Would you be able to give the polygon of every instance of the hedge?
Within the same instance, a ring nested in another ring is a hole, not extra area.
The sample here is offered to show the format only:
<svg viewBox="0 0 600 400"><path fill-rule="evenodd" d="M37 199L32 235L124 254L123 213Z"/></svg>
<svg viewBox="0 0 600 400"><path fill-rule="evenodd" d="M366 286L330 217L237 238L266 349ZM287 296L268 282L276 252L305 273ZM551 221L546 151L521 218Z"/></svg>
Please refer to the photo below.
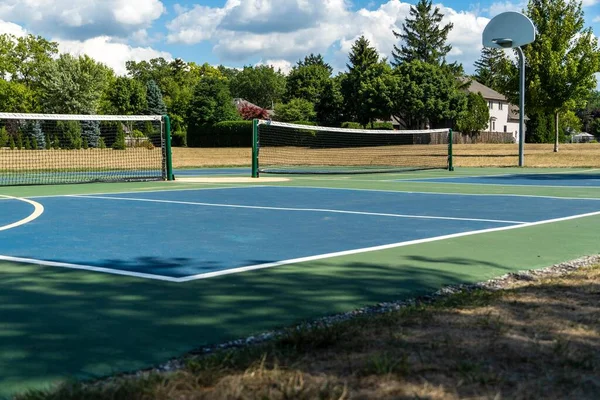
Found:
<svg viewBox="0 0 600 400"><path fill-rule="evenodd" d="M189 126L187 134L187 145L190 147L252 147L252 121L223 121L212 125L207 125Z"/></svg>
<svg viewBox="0 0 600 400"><path fill-rule="evenodd" d="M365 129L360 123L354 122L343 122L341 125L342 128L353 129L362 129L385 130L393 130L393 124L390 122L376 122L372 124L372 127L369 123Z"/></svg>

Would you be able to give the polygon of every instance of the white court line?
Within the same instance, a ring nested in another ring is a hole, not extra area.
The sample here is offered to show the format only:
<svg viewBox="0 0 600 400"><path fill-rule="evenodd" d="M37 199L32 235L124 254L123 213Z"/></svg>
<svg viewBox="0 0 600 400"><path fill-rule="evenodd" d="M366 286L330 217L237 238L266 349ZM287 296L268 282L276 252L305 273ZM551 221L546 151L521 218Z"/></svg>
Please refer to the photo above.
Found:
<svg viewBox="0 0 600 400"><path fill-rule="evenodd" d="M192 205L208 207L247 209L257 209L262 210L307 212L330 213L358 215L378 216L413 219L448 220L457 221L482 222L487 222L507 224L525 224L526 222L522 221L487 219L451 217L419 215L369 212L346 210L309 208L274 207L268 206L258 206L230 204L195 202L169 200L130 198L87 195L80 196L74 195L69 197L108 200L127 201L156 203L160 203L186 205Z"/></svg>
<svg viewBox="0 0 600 400"><path fill-rule="evenodd" d="M0 255L0 261L5 261L43 266L63 268L81 270L93 272L98 272L116 275L120 275L133 277L171 282L179 282L181 278L176 278L159 275L134 272L108 268L85 265L48 261L35 259L5 256Z"/></svg>
<svg viewBox="0 0 600 400"><path fill-rule="evenodd" d="M491 186L510 187L517 187L540 188L550 188L573 189L600 189L600 186L578 186L550 185L516 184L509 184L501 183L503 184L489 183L481 183L459 182L440 182L436 181L435 183L446 185L455 185L476 186L480 186L487 187ZM424 183L426 182L416 181L416 180L411 183Z"/></svg>
<svg viewBox="0 0 600 400"><path fill-rule="evenodd" d="M139 273L107 268L30 259L5 256L0 256L0 260L31 264L42 266L48 266L95 272L100 272L119 275L177 283L181 283L227 275L256 270L265 269L286 265L337 257L390 249L450 239L476 235L524 228L600 215L600 211L596 212L523 224L465 232L390 244L331 253L293 259L284 260L276 262L253 265L200 274L179 278L175 278L167 276Z"/></svg>
<svg viewBox="0 0 600 400"><path fill-rule="evenodd" d="M3 226L0 226L0 231L3 231L15 228L26 224L36 219L43 214L44 208L41 204L31 200L27 199L10 196L4 195L0 195L0 199L13 200L21 201L29 204L34 207L34 211L27 217L21 220L11 224Z"/></svg>
<svg viewBox="0 0 600 400"><path fill-rule="evenodd" d="M388 193L405 194L435 195L452 196L472 196L479 197L477 196L506 197L515 197L538 198L564 200L583 200L600 201L600 197L596 198L566 197L554 196L533 195L517 194L491 193L463 193L441 192L411 191L401 190L377 189L351 188L340 188L328 187L310 186L310 187L290 185L285 185L281 186L265 186L268 187L287 188L306 189L332 190L374 192Z"/></svg>
<svg viewBox="0 0 600 400"><path fill-rule="evenodd" d="M474 175L460 175L450 176L430 177L426 177L418 179L417 181L429 180L438 179L448 180L464 178L496 177L511 176L519 176L536 175L575 174L584 174L589 172L600 171L600 168L595 168L591 169L587 169L580 171L567 171L545 172L522 172L508 173L496 174ZM415 181L415 178L407 178L403 179L384 180L389 182L394 181Z"/></svg>

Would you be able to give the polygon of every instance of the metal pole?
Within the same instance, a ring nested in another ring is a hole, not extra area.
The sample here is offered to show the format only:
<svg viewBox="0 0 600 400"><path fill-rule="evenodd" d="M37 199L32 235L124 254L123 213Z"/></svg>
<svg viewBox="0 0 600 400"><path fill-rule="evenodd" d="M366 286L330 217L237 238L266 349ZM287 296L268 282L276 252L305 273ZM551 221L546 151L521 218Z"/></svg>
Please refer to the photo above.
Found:
<svg viewBox="0 0 600 400"><path fill-rule="evenodd" d="M520 82L519 117L519 167L524 167L524 153L525 131L524 117L525 113L525 55L520 47L516 47L517 52L519 56L520 72Z"/></svg>

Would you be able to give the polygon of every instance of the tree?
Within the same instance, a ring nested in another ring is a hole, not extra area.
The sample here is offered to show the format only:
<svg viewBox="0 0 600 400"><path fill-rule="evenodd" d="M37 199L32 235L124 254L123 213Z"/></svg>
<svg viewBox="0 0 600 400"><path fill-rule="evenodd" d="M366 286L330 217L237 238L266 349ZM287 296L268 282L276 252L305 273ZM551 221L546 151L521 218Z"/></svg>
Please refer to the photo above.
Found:
<svg viewBox="0 0 600 400"><path fill-rule="evenodd" d="M36 97L34 92L29 87L22 83L14 81L6 81L0 78L0 109L4 112L26 113L36 111Z"/></svg>
<svg viewBox="0 0 600 400"><path fill-rule="evenodd" d="M42 130L41 124L39 120L32 120L34 121L29 121L26 125L25 129L29 137L31 137L33 145L32 144L32 149L43 149L46 147L46 143L45 136Z"/></svg>
<svg viewBox="0 0 600 400"><path fill-rule="evenodd" d="M410 11L410 17L406 18L406 23L402 25L402 32L392 31L396 38L402 39L404 43L400 48L395 45L392 53L393 59L392 64L396 66L416 60L440 66L445 64L445 58L452 48L452 46L446 43L448 35L454 26L451 23L441 27L441 23L443 16L440 12L439 7L433 8L431 0L420 0L415 6L411 6Z"/></svg>
<svg viewBox="0 0 600 400"><path fill-rule="evenodd" d="M230 93L227 81L223 78L212 76L205 76L199 81L194 90L192 101L188 110L187 120L188 126L188 130L193 129L205 124L213 124L222 121L228 121L240 119L232 97Z"/></svg>
<svg viewBox="0 0 600 400"><path fill-rule="evenodd" d="M149 80L146 85L146 95L147 107L144 114L151 115L164 115L167 113L167 109L163 100L162 94L160 89L154 80Z"/></svg>
<svg viewBox="0 0 600 400"><path fill-rule="evenodd" d="M241 106L238 111L243 120L264 119L268 119L269 115L266 109L259 107L255 105L245 103Z"/></svg>
<svg viewBox="0 0 600 400"><path fill-rule="evenodd" d="M262 108L272 108L275 103L280 102L285 91L286 78L279 69L276 72L272 66L261 65L256 67L246 66L233 77L230 82L230 89L233 97L242 98L257 105Z"/></svg>
<svg viewBox="0 0 600 400"><path fill-rule="evenodd" d="M346 115L358 122L364 127L378 119L388 119L391 114L392 102L391 98L395 83L392 77L392 71L386 60L380 60L376 50L365 37L361 36L353 45L349 56L350 64L347 64L349 71L345 76L342 83L342 94L344 95Z"/></svg>
<svg viewBox="0 0 600 400"><path fill-rule="evenodd" d="M485 129L489 122L489 108L487 103L481 93L474 93L470 92L467 97L467 105L465 109L457 115L456 128L458 131L472 135L477 133Z"/></svg>
<svg viewBox="0 0 600 400"><path fill-rule="evenodd" d="M95 61L86 55L77 58L69 54L61 54L59 58L47 64L42 73L40 81L42 111L50 113L92 114L97 112L100 100L108 84L110 76L114 73L111 69Z"/></svg>
<svg viewBox="0 0 600 400"><path fill-rule="evenodd" d="M93 121L85 120L81 122L81 131L82 143L84 144L84 148L90 147L91 148L95 148L99 147L99 142L101 133L100 128L100 121Z"/></svg>
<svg viewBox="0 0 600 400"><path fill-rule="evenodd" d="M474 79L480 83L497 91L502 90L502 83L505 78L505 72L509 62L505 54L504 50L495 48L483 47L480 58L474 63L475 69Z"/></svg>
<svg viewBox="0 0 600 400"><path fill-rule="evenodd" d="M316 114L314 110L314 104L307 100L303 99L293 99L286 103L280 103L275 106L275 118L277 121L288 122L311 122L315 120Z"/></svg>
<svg viewBox="0 0 600 400"><path fill-rule="evenodd" d="M148 102L146 96L146 86L139 81L128 77L121 76L116 78L109 86L106 91L107 107L104 111L110 114L129 115L136 115L143 114L148 108Z"/></svg>
<svg viewBox="0 0 600 400"><path fill-rule="evenodd" d="M463 92L458 89L459 84L456 78L448 69L418 60L414 60L400 65L396 70L398 86L393 98L394 104L393 112L405 125L409 129L419 129L444 125L450 120L456 119L459 113L466 107L467 97Z"/></svg>
<svg viewBox="0 0 600 400"><path fill-rule="evenodd" d="M343 122L344 114L344 97L342 94L341 86L343 79L343 75L339 75L329 79L323 87L319 101L314 107L316 114L316 119L319 125L324 126L337 127Z"/></svg>
<svg viewBox="0 0 600 400"><path fill-rule="evenodd" d="M590 28L585 28L584 14L581 1L569 0L530 0L526 12L536 26L538 35L535 42L523 47L527 62L526 86L527 90L526 103L527 114L536 114L535 120L545 115L553 116L552 124L554 141L554 150L558 152L559 133L560 129L559 115L581 106L596 86L595 73L600 71L600 52L597 39ZM517 68L512 67L512 78L509 83L510 87L505 91L514 102L518 97L518 85ZM535 123L531 118L527 131L531 133L530 124ZM550 126L546 121L540 125Z"/></svg>
<svg viewBox="0 0 600 400"><path fill-rule="evenodd" d="M294 98L304 99L314 104L319 102L327 85L333 70L329 64L325 63L323 57L320 55L311 54L303 60L298 61L296 65L292 68L287 78L286 87L286 93L283 100L289 101Z"/></svg>

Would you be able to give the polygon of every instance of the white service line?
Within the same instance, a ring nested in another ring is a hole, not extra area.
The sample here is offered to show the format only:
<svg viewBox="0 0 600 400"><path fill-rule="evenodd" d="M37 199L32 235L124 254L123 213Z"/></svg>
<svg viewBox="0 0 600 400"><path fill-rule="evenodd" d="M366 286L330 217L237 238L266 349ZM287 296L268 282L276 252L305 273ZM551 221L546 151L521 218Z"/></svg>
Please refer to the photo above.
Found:
<svg viewBox="0 0 600 400"><path fill-rule="evenodd" d="M500 223L505 224L524 224L527 222L521 221L489 219L469 218L435 216L387 213L382 213L332 209L302 208L260 206L242 205L215 203L193 202L169 200L149 199L100 196L74 195L66 197L124 201L174 204L187 205L192 205L209 207L268 210L279 211L313 212L326 213L332 213L358 215L379 216L399 218L418 219L446 220L459 221L484 222Z"/></svg>

